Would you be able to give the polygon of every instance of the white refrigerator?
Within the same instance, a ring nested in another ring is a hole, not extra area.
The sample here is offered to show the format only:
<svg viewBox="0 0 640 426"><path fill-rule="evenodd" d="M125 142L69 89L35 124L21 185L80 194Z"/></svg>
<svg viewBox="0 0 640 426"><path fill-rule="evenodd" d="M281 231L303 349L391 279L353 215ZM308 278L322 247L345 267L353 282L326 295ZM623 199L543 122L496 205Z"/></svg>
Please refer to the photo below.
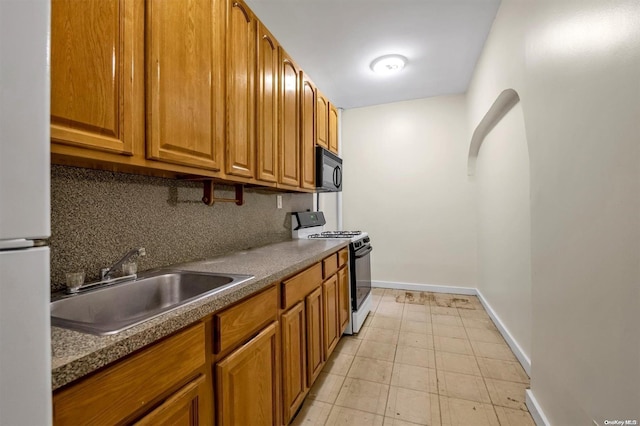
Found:
<svg viewBox="0 0 640 426"><path fill-rule="evenodd" d="M51 391L51 353L49 304L50 294L49 271L49 248L43 245L41 240L50 237L49 62L50 0L0 0L0 426L44 426L52 424Z"/></svg>

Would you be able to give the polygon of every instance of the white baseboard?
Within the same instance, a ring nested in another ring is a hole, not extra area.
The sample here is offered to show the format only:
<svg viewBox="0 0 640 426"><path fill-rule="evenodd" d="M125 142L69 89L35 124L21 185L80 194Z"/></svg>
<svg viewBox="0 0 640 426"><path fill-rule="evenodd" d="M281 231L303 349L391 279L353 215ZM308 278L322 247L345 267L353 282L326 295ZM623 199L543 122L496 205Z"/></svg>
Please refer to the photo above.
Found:
<svg viewBox="0 0 640 426"><path fill-rule="evenodd" d="M388 288L413 291L423 291L439 293L445 293L469 295L477 295L477 289L469 287L450 286L414 283L393 282L379 281L372 281L372 287L377 288Z"/></svg>
<svg viewBox="0 0 640 426"><path fill-rule="evenodd" d="M506 327L478 289L470 287L449 286L426 284L379 281L372 281L372 287L377 288L388 288L413 291L423 291L439 293L446 293L477 296L483 305L488 314L511 349L528 375L531 376L531 362Z"/></svg>
<svg viewBox="0 0 640 426"><path fill-rule="evenodd" d="M506 327L484 297L480 290L476 290L477 295L483 306L505 340L512 350L529 377L531 376L531 362L529 357L524 352L517 342L509 332Z"/></svg>
<svg viewBox="0 0 640 426"><path fill-rule="evenodd" d="M531 389L526 389L526 404L529 411L537 426L549 426L550 424L532 392Z"/></svg>

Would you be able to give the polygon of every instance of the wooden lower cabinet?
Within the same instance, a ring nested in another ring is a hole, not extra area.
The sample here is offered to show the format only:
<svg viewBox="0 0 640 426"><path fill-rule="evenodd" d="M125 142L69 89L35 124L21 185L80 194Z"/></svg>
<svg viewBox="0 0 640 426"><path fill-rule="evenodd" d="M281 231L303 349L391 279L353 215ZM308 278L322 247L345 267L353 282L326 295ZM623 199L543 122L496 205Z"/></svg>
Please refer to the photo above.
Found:
<svg viewBox="0 0 640 426"><path fill-rule="evenodd" d="M208 394L205 389L206 381L204 376L200 376L185 386L157 408L134 424L137 426L192 426L205 425L206 421L202 418L201 411L202 405L207 403L204 400Z"/></svg>
<svg viewBox="0 0 640 426"><path fill-rule="evenodd" d="M310 389L320 374L327 360L336 346L348 322L349 296L347 266L337 270L338 257L335 253L281 283L281 310L280 318L282 334L282 379L283 383L282 402L283 424L289 424L304 400Z"/></svg>
<svg viewBox="0 0 640 426"><path fill-rule="evenodd" d="M307 385L310 387L318 376L323 368L325 360L324 356L323 333L323 314L322 289L319 287L307 296L305 300L307 328L306 326L307 348Z"/></svg>
<svg viewBox="0 0 640 426"><path fill-rule="evenodd" d="M345 264L323 282L321 261L292 277L249 297L86 377L55 391L53 395L54 426L86 424L113 425L117 424L189 426L206 425L228 426L235 425L267 426L289 424L337 344L348 319L349 302L348 268Z"/></svg>
<svg viewBox="0 0 640 426"><path fill-rule="evenodd" d="M282 335L283 383L283 423L288 424L291 420L301 405L310 388L320 373L325 362L324 337L324 312L322 282L321 263L318 263L282 283L282 308L287 310L281 314Z"/></svg>
<svg viewBox="0 0 640 426"><path fill-rule="evenodd" d="M254 295L235 305L218 313L214 314L213 318L214 340L214 353L219 354L235 348L245 342L277 318L277 288L274 286Z"/></svg>
<svg viewBox="0 0 640 426"><path fill-rule="evenodd" d="M338 271L338 287L339 325L340 334L343 334L349 322L350 305L349 288L349 271L348 267L344 267Z"/></svg>
<svg viewBox="0 0 640 426"><path fill-rule="evenodd" d="M306 394L307 385L306 368L306 354L305 303L301 301L281 316L282 338L283 382L283 396L284 418L287 423L290 420L297 410L303 401Z"/></svg>
<svg viewBox="0 0 640 426"><path fill-rule="evenodd" d="M264 425L274 425L278 423L278 376L279 350L278 343L279 337L278 324L276 320L247 343L241 346L215 365L216 383L216 402L217 422L218 426L245 425L259 426Z"/></svg>
<svg viewBox="0 0 640 426"><path fill-rule="evenodd" d="M338 283L338 279L337 275L333 275L328 280L324 282L322 287L323 291L324 321L324 348L327 359L335 348L339 340L341 334L339 328L339 304L338 300L339 296Z"/></svg>
<svg viewBox="0 0 640 426"><path fill-rule="evenodd" d="M198 378L204 376L205 366L205 327L203 323L198 323L120 361L107 368L54 392L53 399L53 422L55 426L87 424L103 425L128 424L146 415L154 415L155 410L164 407L162 416L175 415L179 412L188 411L198 419L205 418L199 423L204 425L210 422L211 393L198 382ZM197 399L197 405L187 403L185 398ZM183 385L185 383L195 384L195 390ZM200 395L208 395L201 404ZM159 418L160 414L156 412L155 419Z"/></svg>

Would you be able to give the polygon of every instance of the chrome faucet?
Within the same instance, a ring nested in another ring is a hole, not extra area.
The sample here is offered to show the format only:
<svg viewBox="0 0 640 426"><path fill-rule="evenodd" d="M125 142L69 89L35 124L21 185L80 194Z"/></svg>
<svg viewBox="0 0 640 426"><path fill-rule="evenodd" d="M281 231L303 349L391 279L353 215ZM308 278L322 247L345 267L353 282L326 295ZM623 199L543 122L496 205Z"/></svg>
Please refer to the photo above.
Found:
<svg viewBox="0 0 640 426"><path fill-rule="evenodd" d="M123 263L124 263L132 257L136 255L142 257L146 255L145 248L134 248L128 252L119 260L110 267L101 269L100 274L101 281L105 281L111 279L111 275L121 267Z"/></svg>

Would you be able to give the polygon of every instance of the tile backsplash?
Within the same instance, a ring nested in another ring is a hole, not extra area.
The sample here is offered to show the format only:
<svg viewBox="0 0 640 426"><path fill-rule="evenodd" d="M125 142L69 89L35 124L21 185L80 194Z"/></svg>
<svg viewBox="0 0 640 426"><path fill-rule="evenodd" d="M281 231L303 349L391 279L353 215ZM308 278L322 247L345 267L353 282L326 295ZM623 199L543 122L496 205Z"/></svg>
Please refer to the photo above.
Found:
<svg viewBox="0 0 640 426"><path fill-rule="evenodd" d="M237 206L233 203L217 203L210 207L201 202L203 191L200 183L54 165L51 170L51 207L52 235L50 239L51 255L51 291L64 289L65 273L84 270L87 282L97 280L100 269L112 264L132 247L146 247L146 257L139 259L138 271L182 262L212 257L235 251L291 239L290 212L311 209L313 203L311 194L277 193L258 189L245 189L245 205ZM216 197L234 198L233 186L216 186ZM277 209L275 197L279 194L283 197L283 209Z"/></svg>

